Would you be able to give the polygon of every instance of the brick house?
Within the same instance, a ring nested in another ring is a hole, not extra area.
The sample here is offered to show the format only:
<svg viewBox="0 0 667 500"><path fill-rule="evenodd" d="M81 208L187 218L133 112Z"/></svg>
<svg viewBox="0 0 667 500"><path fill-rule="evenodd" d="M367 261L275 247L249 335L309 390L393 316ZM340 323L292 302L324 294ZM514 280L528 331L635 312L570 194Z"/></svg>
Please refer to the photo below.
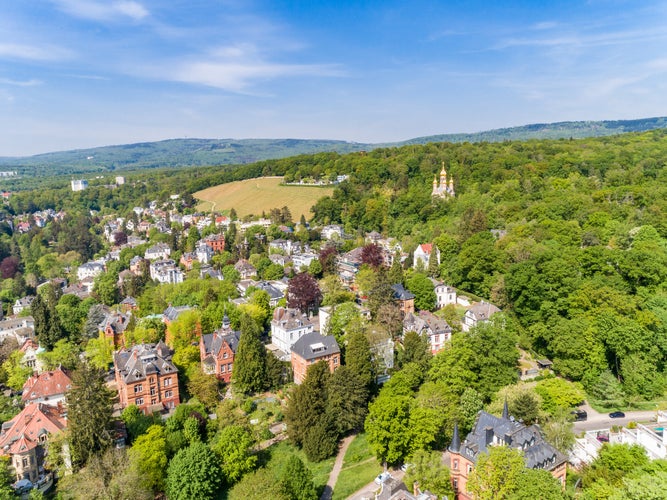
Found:
<svg viewBox="0 0 667 500"><path fill-rule="evenodd" d="M43 470L44 460L46 453L44 446L49 436L61 433L67 426L66 414L63 405L51 406L43 403L29 402L19 414L12 419L2 424L0 432L0 455L9 456L16 475L17 480L27 479L34 483L38 481L40 474L40 469Z"/></svg>
<svg viewBox="0 0 667 500"><path fill-rule="evenodd" d="M449 448L450 456L450 476L457 500L472 500L472 495L466 490L469 476L476 464L480 454L487 453L489 446L507 446L520 450L524 457L526 467L536 469L543 469L549 471L560 483L564 488L566 478L567 458L545 440L538 425L527 426L509 415L506 402L501 417L497 417L484 411L479 412L473 428L464 441L460 441L458 427L455 426L452 442Z"/></svg>
<svg viewBox="0 0 667 500"><path fill-rule="evenodd" d="M323 336L316 332L311 332L301 337L292 345L291 352L291 362L294 378L294 382L298 384L302 383L305 378L308 366L318 362L323 361L327 363L331 373L340 366L340 349L334 337L332 336Z"/></svg>
<svg viewBox="0 0 667 500"><path fill-rule="evenodd" d="M223 234L212 234L205 237L202 241L208 246L216 253L223 252L225 248L225 239Z"/></svg>
<svg viewBox="0 0 667 500"><path fill-rule="evenodd" d="M215 374L216 378L227 383L231 381L234 359L240 337L240 332L232 330L228 316L225 314L222 324L220 329L214 331L213 333L200 336L200 355L203 371L208 374Z"/></svg>
<svg viewBox="0 0 667 500"><path fill-rule="evenodd" d="M408 290L404 288L402 284L395 284L391 287L394 292L393 297L395 302L397 303L402 314L405 315L409 313L413 313L415 309L414 304L415 295Z"/></svg>
<svg viewBox="0 0 667 500"><path fill-rule="evenodd" d="M105 338L113 341L113 347L118 348L124 345L124 332L127 328L132 313L113 312L109 312L98 326L100 332L105 334Z"/></svg>
<svg viewBox="0 0 667 500"><path fill-rule="evenodd" d="M116 385L117 383L121 409L135 403L146 415L156 411L172 410L180 403L177 373L177 369L172 362L172 351L161 341L156 344L141 344L115 352L113 357Z"/></svg>

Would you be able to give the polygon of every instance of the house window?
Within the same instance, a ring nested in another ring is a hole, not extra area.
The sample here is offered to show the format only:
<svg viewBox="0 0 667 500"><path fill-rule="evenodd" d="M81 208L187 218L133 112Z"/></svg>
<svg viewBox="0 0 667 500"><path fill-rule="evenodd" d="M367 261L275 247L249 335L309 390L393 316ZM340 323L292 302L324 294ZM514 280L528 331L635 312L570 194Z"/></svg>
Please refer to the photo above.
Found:
<svg viewBox="0 0 667 500"><path fill-rule="evenodd" d="M135 402L136 405L139 406L144 404L144 402L143 398L137 398Z"/></svg>
<svg viewBox="0 0 667 500"><path fill-rule="evenodd" d="M166 391L164 396L166 397L164 398L169 398L173 396L173 391L169 390L167 391Z"/></svg>
<svg viewBox="0 0 667 500"><path fill-rule="evenodd" d="M156 398L152 398L151 401L151 405L155 405L157 403L157 399Z"/></svg>
<svg viewBox="0 0 667 500"><path fill-rule="evenodd" d="M333 363L334 365L338 365L338 361L339 361L337 357L334 357L333 359Z"/></svg>
<svg viewBox="0 0 667 500"><path fill-rule="evenodd" d="M467 466L467 473L470 474L472 470L472 466L473 465L469 464Z"/></svg>
<svg viewBox="0 0 667 500"><path fill-rule="evenodd" d="M150 395L152 396L156 394L156 389L155 387L151 387L150 390Z"/></svg>
<svg viewBox="0 0 667 500"><path fill-rule="evenodd" d="M223 355L223 359L227 359L228 357L228 352L224 352Z"/></svg>
<svg viewBox="0 0 667 500"><path fill-rule="evenodd" d="M459 462L458 460L454 460L453 463L453 468L454 470L458 470Z"/></svg>
<svg viewBox="0 0 667 500"><path fill-rule="evenodd" d="M143 388L141 384L134 386L134 392L137 393L143 392Z"/></svg>
<svg viewBox="0 0 667 500"><path fill-rule="evenodd" d="M164 381L163 385L166 386L170 386L171 384L171 378L166 378Z"/></svg>
<svg viewBox="0 0 667 500"><path fill-rule="evenodd" d="M28 467L29 463L29 458L23 458L23 468Z"/></svg>
<svg viewBox="0 0 667 500"><path fill-rule="evenodd" d="M453 481L453 485L455 492L458 488L458 479L455 478Z"/></svg>
<svg viewBox="0 0 667 500"><path fill-rule="evenodd" d="M228 364L227 367L228 372L231 372L232 370L233 364Z"/></svg>
<svg viewBox="0 0 667 500"><path fill-rule="evenodd" d="M226 370L226 365L221 365L220 368L220 373L224 373Z"/></svg>

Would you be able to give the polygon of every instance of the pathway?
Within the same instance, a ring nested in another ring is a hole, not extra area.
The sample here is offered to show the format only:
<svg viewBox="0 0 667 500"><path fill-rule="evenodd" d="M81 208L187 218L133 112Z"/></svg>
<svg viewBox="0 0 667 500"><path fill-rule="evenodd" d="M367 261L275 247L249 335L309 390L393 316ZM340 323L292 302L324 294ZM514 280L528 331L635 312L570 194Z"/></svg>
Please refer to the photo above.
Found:
<svg viewBox="0 0 667 500"><path fill-rule="evenodd" d="M343 465L344 457L349 446L352 441L356 436L357 435L351 435L344 438L340 446L338 454L335 461L327 483L321 496L320 500L331 500L332 498L334 488Z"/></svg>

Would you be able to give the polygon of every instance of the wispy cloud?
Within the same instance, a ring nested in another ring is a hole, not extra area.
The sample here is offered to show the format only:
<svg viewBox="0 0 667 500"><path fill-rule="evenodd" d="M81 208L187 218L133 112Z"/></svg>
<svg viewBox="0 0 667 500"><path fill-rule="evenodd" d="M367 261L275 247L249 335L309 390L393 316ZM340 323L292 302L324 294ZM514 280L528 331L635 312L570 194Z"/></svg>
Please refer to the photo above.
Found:
<svg viewBox="0 0 667 500"><path fill-rule="evenodd" d="M205 54L189 57L184 60L174 61L164 61L159 65L139 72L151 77L171 81L207 86L237 93L249 93L252 87L259 82L282 78L305 76L318 77L340 77L345 75L344 70L337 64L303 64L275 62L256 45L250 42L218 46L207 50Z"/></svg>
<svg viewBox="0 0 667 500"><path fill-rule="evenodd" d="M150 14L147 8L140 3L132 0L101 1L95 0L52 0L60 10L72 16L87 19L98 21L110 21L125 18L129 18L135 21L139 21L145 18Z"/></svg>
<svg viewBox="0 0 667 500"><path fill-rule="evenodd" d="M0 42L0 58L21 59L39 61L55 61L72 58L72 53L70 50L60 47L52 45L41 45L41 46L17 43Z"/></svg>
<svg viewBox="0 0 667 500"><path fill-rule="evenodd" d="M30 87L40 85L43 83L41 80L33 79L22 81L5 78L0 77L0 85L7 85L23 87Z"/></svg>

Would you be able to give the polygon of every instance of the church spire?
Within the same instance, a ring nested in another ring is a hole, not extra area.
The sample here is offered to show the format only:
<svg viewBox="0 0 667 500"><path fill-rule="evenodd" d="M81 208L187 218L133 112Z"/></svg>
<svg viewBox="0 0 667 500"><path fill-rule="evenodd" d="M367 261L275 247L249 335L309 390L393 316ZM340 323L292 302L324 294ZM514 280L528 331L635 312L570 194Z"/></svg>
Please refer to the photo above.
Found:
<svg viewBox="0 0 667 500"><path fill-rule="evenodd" d="M509 419L509 413L507 399L506 397L505 399L502 414L502 418L505 419Z"/></svg>

